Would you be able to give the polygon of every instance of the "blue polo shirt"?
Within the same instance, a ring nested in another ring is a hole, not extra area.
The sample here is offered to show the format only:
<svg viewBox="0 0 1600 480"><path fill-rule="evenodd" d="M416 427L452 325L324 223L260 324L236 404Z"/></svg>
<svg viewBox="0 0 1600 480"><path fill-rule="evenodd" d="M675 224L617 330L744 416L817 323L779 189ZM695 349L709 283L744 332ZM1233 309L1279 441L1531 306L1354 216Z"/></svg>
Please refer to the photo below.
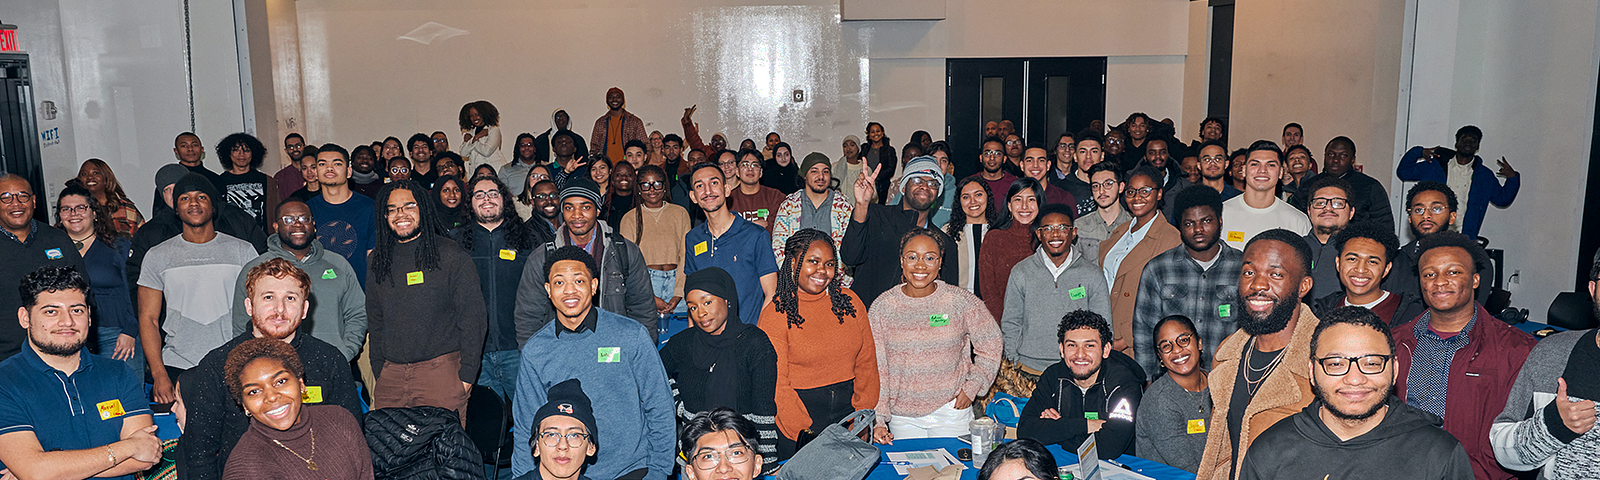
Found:
<svg viewBox="0 0 1600 480"><path fill-rule="evenodd" d="M0 435L29 431L34 433L44 451L90 449L120 441L124 418L151 414L144 392L143 383L124 362L91 354L86 349L80 350L80 367L69 375L47 365L31 347L24 346L20 353L0 363ZM114 478L133 479L133 474Z"/></svg>
<svg viewBox="0 0 1600 480"><path fill-rule="evenodd" d="M686 234L685 260L683 270L685 276L704 268L719 267L728 272L734 281L737 288L740 319L744 323L752 325L757 324L765 295L759 280L764 275L777 272L778 268L767 231L735 214L734 222L721 237L712 237L708 222L699 225Z"/></svg>

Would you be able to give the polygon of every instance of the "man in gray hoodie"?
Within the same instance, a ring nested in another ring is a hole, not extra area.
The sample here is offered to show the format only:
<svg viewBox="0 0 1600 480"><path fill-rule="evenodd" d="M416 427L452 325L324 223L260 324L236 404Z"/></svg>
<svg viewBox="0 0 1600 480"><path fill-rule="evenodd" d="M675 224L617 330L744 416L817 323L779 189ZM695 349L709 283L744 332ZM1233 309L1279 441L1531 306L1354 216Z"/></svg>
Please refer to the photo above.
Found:
<svg viewBox="0 0 1600 480"><path fill-rule="evenodd" d="M1012 268L1005 294L1005 307L1001 319L1001 329L1004 340L1003 358L1009 363L1019 365L1027 374L1036 375L1062 360L1056 333L1064 313L1082 309L1096 313L1104 317L1110 317L1109 291L1103 272L1095 262L1096 255L1091 251L1085 252L1074 245L1076 238L1070 206L1059 204L1047 204L1041 208L1037 219L1031 226L1038 247L1036 253L1025 258ZM1005 392L1027 398L1031 392Z"/></svg>
<svg viewBox="0 0 1600 480"><path fill-rule="evenodd" d="M304 202L292 199L279 204L272 223L275 234L267 238L268 251L247 263L239 274L235 291L243 293L250 268L274 258L285 258L311 277L311 300L304 327L312 336L337 348L347 360L354 360L361 349L367 328L365 294L352 267L342 256L329 253L317 239L316 225L310 209ZM235 336L250 330L251 317L244 308L245 296L235 294L232 320Z"/></svg>

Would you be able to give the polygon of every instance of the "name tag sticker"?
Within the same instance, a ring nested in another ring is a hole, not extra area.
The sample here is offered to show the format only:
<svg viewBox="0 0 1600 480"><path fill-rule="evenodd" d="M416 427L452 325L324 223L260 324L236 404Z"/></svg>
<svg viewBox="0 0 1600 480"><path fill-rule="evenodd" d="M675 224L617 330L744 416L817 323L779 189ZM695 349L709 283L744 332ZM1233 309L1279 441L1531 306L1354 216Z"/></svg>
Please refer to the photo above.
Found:
<svg viewBox="0 0 1600 480"><path fill-rule="evenodd" d="M1241 242L1245 241L1244 233L1240 231L1229 231L1227 235L1227 241L1232 242Z"/></svg>
<svg viewBox="0 0 1600 480"><path fill-rule="evenodd" d="M702 241L694 246L694 255L698 256L699 255L705 253L708 249L708 245L706 241Z"/></svg>
<svg viewBox="0 0 1600 480"><path fill-rule="evenodd" d="M1186 434L1197 434L1206 433L1205 419L1194 419L1186 421Z"/></svg>
<svg viewBox="0 0 1600 480"><path fill-rule="evenodd" d="M949 325L950 322L948 314L935 314L929 316L929 327L941 327Z"/></svg>
<svg viewBox="0 0 1600 480"><path fill-rule="evenodd" d="M768 209L762 208L764 209L759 209L755 212L758 219L763 219L767 218L770 213Z"/></svg>
<svg viewBox="0 0 1600 480"><path fill-rule="evenodd" d="M46 259L53 260L58 260L64 258L64 256L60 248L53 248L45 251Z"/></svg>
<svg viewBox="0 0 1600 480"><path fill-rule="evenodd" d="M97 411L102 420L107 420L121 416L126 413L119 399L113 399L96 404Z"/></svg>
<svg viewBox="0 0 1600 480"><path fill-rule="evenodd" d="M1218 316L1224 318L1231 317L1231 304L1219 304L1217 310Z"/></svg>
<svg viewBox="0 0 1600 480"><path fill-rule="evenodd" d="M1075 300L1080 300L1086 298L1086 289L1082 286L1078 286L1080 287L1073 288L1068 291L1070 299Z"/></svg>
<svg viewBox="0 0 1600 480"><path fill-rule="evenodd" d="M302 403L321 403L323 400L322 394L320 386L305 386L302 395Z"/></svg>
<svg viewBox="0 0 1600 480"><path fill-rule="evenodd" d="M1099 416L1098 412L1092 411L1085 411L1084 414L1084 418L1088 420L1099 420Z"/></svg>
<svg viewBox="0 0 1600 480"><path fill-rule="evenodd" d="M334 270L330 268L324 271L321 276L322 279L336 279L337 275Z"/></svg>
<svg viewBox="0 0 1600 480"><path fill-rule="evenodd" d="M598 350L597 361L600 363L616 363L620 361L620 347L600 347Z"/></svg>
<svg viewBox="0 0 1600 480"><path fill-rule="evenodd" d="M406 274L406 281L408 286L422 284L424 281L424 273L420 271L412 272Z"/></svg>
<svg viewBox="0 0 1600 480"><path fill-rule="evenodd" d="M516 251L509 249L501 249L499 252L499 259L511 261L516 259Z"/></svg>

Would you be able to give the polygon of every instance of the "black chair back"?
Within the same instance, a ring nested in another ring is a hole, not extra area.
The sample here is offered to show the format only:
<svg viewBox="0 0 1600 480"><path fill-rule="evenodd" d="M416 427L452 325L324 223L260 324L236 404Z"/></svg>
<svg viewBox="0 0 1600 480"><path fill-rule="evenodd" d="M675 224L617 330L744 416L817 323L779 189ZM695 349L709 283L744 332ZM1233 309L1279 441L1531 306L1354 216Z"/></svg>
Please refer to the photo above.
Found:
<svg viewBox="0 0 1600 480"><path fill-rule="evenodd" d="M1548 309L1548 324L1555 326L1572 330L1595 328L1599 324L1592 314L1594 305L1587 292L1562 292L1556 297Z"/></svg>

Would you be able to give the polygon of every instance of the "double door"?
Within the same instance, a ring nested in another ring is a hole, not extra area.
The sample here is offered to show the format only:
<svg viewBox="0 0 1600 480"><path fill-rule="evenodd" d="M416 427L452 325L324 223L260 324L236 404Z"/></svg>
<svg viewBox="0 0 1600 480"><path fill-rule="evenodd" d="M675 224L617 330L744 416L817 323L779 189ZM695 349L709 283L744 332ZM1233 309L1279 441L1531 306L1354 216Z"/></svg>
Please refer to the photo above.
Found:
<svg viewBox="0 0 1600 480"><path fill-rule="evenodd" d="M1062 132L1075 132L1087 128L1091 121L1104 119L1106 57L1072 57L1066 58L947 59L946 139L953 149L958 178L973 174L980 169L977 160L988 122L1012 121L1017 133L1025 142L1039 144L1052 151Z"/></svg>

